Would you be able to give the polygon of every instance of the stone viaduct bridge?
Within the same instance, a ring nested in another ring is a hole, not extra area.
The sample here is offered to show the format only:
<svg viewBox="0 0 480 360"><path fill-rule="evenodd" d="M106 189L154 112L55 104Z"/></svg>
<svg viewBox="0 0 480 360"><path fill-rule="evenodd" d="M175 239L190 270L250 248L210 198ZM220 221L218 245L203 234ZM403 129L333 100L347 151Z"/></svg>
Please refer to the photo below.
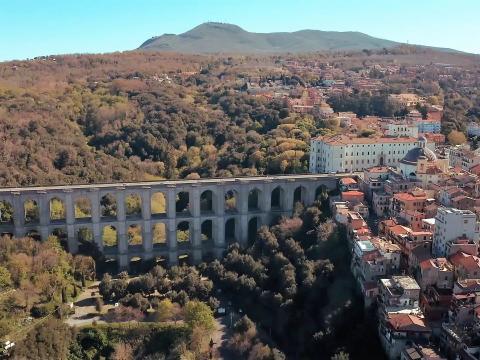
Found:
<svg viewBox="0 0 480 360"><path fill-rule="evenodd" d="M268 224L278 216L291 216L295 201L310 205L322 191L336 189L339 178L353 174L303 174L290 175L211 179L102 184L11 188L0 188L0 232L18 237L29 236L44 239L53 234L59 237L71 253L77 253L81 247L94 243L107 259L115 260L120 268L128 268L130 261L158 259L167 260L170 266L187 257L190 262L197 263L207 256L219 257L231 242L247 243L261 225Z"/></svg>

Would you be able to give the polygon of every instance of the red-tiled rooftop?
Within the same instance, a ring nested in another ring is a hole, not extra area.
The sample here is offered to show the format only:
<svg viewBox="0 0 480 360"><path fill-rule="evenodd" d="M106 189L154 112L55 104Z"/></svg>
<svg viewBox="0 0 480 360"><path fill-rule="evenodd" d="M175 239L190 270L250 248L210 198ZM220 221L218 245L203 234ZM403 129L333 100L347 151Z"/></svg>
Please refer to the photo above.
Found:
<svg viewBox="0 0 480 360"><path fill-rule="evenodd" d="M350 177L346 177L341 179L341 183L344 185L348 185L357 184L357 181L354 179Z"/></svg>
<svg viewBox="0 0 480 360"><path fill-rule="evenodd" d="M379 173L388 172L388 167L383 166L379 166L377 167L373 167L366 170L366 171L374 173Z"/></svg>
<svg viewBox="0 0 480 360"><path fill-rule="evenodd" d="M424 192L422 193L400 193L394 194L394 198L401 201L407 201L422 200L426 200L427 198L426 194Z"/></svg>
<svg viewBox="0 0 480 360"><path fill-rule="evenodd" d="M388 314L388 322L390 326L394 329L398 331L407 331L426 332L430 332L431 330L426 324L424 320L418 316L407 314L398 314Z"/></svg>
<svg viewBox="0 0 480 360"><path fill-rule="evenodd" d="M322 141L330 145L340 145L363 144L391 143L413 143L417 142L417 139L412 137L371 137L373 138L351 136L340 134L341 135L327 136L320 136L312 139L318 141Z"/></svg>
<svg viewBox="0 0 480 360"><path fill-rule="evenodd" d="M471 271L480 270L480 259L476 256L470 255L463 252L457 252L457 253L453 255L450 257L450 261L453 265L457 267L460 266L464 267L467 271Z"/></svg>
<svg viewBox="0 0 480 360"><path fill-rule="evenodd" d="M355 190L349 190L351 191L342 192L342 196L344 196L346 194L348 196L363 196L364 194L363 192Z"/></svg>
<svg viewBox="0 0 480 360"><path fill-rule="evenodd" d="M410 229L401 225L395 225L389 228L389 229L393 234L398 235L406 235L409 231Z"/></svg>
<svg viewBox="0 0 480 360"><path fill-rule="evenodd" d="M451 270L452 266L450 262L445 258L436 258L434 259L429 259L422 261L419 265L422 270L426 270L435 268Z"/></svg>

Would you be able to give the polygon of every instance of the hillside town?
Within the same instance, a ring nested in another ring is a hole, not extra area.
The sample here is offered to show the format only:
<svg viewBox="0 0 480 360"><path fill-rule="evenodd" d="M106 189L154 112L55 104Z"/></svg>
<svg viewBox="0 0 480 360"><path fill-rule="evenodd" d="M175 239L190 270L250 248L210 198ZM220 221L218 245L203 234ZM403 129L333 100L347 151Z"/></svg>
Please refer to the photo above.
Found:
<svg viewBox="0 0 480 360"><path fill-rule="evenodd" d="M396 95L410 110L402 119L370 117L359 120L354 113L330 113L327 117L338 119L342 125L341 132L311 138L310 171L314 173L357 173L358 177L348 177L340 180L340 195L330 198L330 205L336 222L345 225L348 230L352 258L351 268L364 299L366 308L376 308L379 335L385 352L390 359L478 359L480 355L480 268L479 245L480 225L478 218L480 211L480 152L467 143L460 145L446 145L444 135L440 134L440 122L442 109L437 106L429 106L424 117L415 109L421 99L410 94ZM365 136L358 133L361 126L371 131Z"/></svg>

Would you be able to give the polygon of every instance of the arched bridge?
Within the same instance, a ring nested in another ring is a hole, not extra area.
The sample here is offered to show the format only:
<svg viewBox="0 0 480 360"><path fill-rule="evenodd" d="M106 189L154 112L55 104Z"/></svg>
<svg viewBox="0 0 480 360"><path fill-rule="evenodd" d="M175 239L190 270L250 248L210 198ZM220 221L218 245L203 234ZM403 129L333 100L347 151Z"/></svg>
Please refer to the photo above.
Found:
<svg viewBox="0 0 480 360"><path fill-rule="evenodd" d="M188 256L193 263L197 263L207 254L219 257L229 243L235 241L245 244L261 225L270 223L272 219L280 215L291 216L294 205L297 200L309 206L322 191L336 188L339 178L352 174L309 174L301 175L266 176L234 178L103 184L13 188L0 188L0 231L17 237L30 236L45 239L51 234L57 235L73 254L78 252L80 247L92 242L109 258L116 260L121 268L127 267L132 258L149 259L163 257L171 264L176 264L179 258Z"/></svg>

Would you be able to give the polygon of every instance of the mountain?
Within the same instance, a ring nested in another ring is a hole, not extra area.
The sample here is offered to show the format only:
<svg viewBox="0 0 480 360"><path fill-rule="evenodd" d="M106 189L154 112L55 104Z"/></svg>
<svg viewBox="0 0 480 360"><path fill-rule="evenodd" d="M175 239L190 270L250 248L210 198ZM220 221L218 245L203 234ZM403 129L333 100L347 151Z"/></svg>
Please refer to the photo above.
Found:
<svg viewBox="0 0 480 360"><path fill-rule="evenodd" d="M304 30L293 32L258 33L249 32L236 25L211 22L200 25L182 34L166 34L146 40L139 48L144 50L165 51L172 51L184 53L215 53L219 52L232 53L264 53L287 52L341 51L370 49L370 50L394 47L400 45L400 43L370 36L360 32L344 32L309 30Z"/></svg>

